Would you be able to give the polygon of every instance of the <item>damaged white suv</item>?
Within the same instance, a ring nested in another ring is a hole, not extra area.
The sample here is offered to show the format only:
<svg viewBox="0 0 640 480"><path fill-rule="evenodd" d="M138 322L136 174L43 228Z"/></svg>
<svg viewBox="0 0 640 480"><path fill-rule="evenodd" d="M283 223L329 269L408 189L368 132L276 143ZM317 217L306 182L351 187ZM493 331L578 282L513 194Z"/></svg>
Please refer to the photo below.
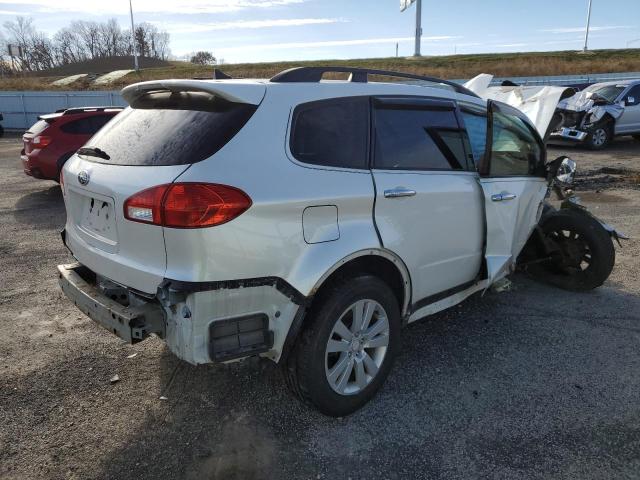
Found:
<svg viewBox="0 0 640 480"><path fill-rule="evenodd" d="M300 397L328 415L346 415L363 405L382 386L400 346L401 326L451 306L507 275L539 222L548 188L544 145L525 116L510 106L483 100L457 84L406 74L335 67L308 67L285 71L270 80L179 80L144 82L122 90L130 107L112 120L65 164L61 180L68 217L62 238L78 263L58 266L60 283L66 295L93 320L132 344L153 333L161 337L178 357L193 364L230 361L257 354L284 365L290 385ZM368 81L371 74L412 79L413 84ZM610 273L585 269L590 288L601 283ZM349 80L321 80L326 72L350 74Z"/></svg>

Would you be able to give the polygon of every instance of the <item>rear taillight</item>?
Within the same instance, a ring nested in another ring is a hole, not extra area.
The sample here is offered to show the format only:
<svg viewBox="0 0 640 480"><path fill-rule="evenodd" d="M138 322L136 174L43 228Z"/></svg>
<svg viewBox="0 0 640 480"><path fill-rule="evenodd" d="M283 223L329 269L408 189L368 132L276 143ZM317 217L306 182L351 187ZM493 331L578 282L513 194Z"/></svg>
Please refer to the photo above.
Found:
<svg viewBox="0 0 640 480"><path fill-rule="evenodd" d="M52 142L52 138L48 136L39 135L35 137L34 137L31 142L33 147L38 148L43 148L47 146Z"/></svg>
<svg viewBox="0 0 640 480"><path fill-rule="evenodd" d="M224 185L204 183L175 183L161 185L144 190L128 198L124 204L124 216L128 220L174 228L200 228L220 225L236 218L248 209L252 203L248 195L236 188Z"/></svg>

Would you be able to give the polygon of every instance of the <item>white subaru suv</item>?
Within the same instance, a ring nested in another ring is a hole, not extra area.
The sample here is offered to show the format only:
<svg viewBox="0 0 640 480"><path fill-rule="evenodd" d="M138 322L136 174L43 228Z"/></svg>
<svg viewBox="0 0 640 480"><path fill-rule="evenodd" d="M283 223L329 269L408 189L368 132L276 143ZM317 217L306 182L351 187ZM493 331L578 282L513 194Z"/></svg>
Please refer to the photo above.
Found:
<svg viewBox="0 0 640 480"><path fill-rule="evenodd" d="M121 92L131 106L112 120L65 164L61 181L68 216L62 238L78 263L59 266L59 282L66 295L88 316L127 342L137 343L153 333L162 338L175 355L192 364L231 361L259 354L283 365L288 384L304 400L328 415L345 415L361 407L381 387L399 350L401 326L458 303L509 274L541 215L547 188L544 145L532 124L517 109L483 100L463 87L446 81L395 72L334 67L306 67L287 70L268 80L173 80L144 82L127 87ZM324 74L349 73L349 80L322 80ZM404 78L405 82L372 81L372 76Z"/></svg>

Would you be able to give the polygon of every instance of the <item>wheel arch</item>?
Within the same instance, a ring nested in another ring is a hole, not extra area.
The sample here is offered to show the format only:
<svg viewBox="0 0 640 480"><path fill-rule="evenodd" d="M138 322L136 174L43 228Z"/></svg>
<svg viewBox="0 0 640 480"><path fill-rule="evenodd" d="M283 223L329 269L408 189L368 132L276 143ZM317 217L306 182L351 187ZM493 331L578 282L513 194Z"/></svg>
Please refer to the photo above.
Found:
<svg viewBox="0 0 640 480"><path fill-rule="evenodd" d="M345 276L356 273L368 273L378 276L391 287L399 302L399 306L403 316L408 312L411 298L411 279L408 269L402 259L394 253L386 249L372 248L355 252L341 259L322 275L311 290L310 297L314 298L327 285L332 281L341 276Z"/></svg>
<svg viewBox="0 0 640 480"><path fill-rule="evenodd" d="M398 255L386 249L378 248L368 248L353 253L344 257L327 270L318 280L310 291L307 304L300 307L291 325L286 337L278 363L285 363L304 325L307 314L313 306L314 301L320 300L323 289L339 278L360 273L368 273L378 277L390 286L399 303L402 319L408 318L411 302L411 279L409 271L404 262Z"/></svg>

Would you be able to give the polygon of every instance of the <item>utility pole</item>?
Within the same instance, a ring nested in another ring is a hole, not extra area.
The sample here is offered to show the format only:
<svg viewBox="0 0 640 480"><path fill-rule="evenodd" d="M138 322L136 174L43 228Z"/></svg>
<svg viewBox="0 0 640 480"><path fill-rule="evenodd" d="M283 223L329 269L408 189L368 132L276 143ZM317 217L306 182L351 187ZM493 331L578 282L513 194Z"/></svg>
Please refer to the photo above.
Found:
<svg viewBox="0 0 640 480"><path fill-rule="evenodd" d="M588 38L589 34L590 22L592 6L592 0L589 0L588 5L588 11L586 28L585 37L585 41L584 45L583 52L586 53L588 49Z"/></svg>
<svg viewBox="0 0 640 480"><path fill-rule="evenodd" d="M139 70L138 56L137 51L135 37L134 23L132 7L132 0L129 0L130 6L131 31L132 48L133 52L134 60L134 66L135 72Z"/></svg>
<svg viewBox="0 0 640 480"><path fill-rule="evenodd" d="M396 42L395 49L395 56L398 57L398 54L399 44L400 43Z"/></svg>
<svg viewBox="0 0 640 480"><path fill-rule="evenodd" d="M421 37L422 33L421 22L421 8L422 0L416 0L416 20L415 43L415 50L414 57L421 57Z"/></svg>

